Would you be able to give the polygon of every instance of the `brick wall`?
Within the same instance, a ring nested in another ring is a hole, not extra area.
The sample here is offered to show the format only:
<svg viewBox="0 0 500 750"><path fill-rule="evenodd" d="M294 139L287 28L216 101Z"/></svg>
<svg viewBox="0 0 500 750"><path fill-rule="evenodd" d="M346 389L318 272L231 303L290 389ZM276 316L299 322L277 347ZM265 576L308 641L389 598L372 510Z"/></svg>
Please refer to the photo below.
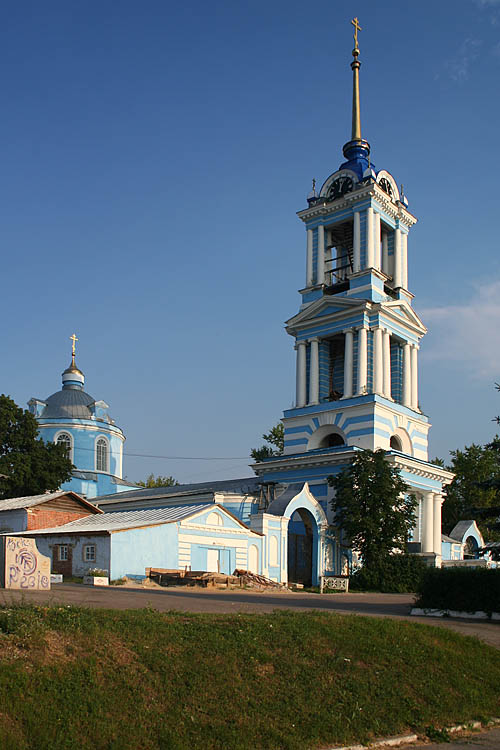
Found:
<svg viewBox="0 0 500 750"><path fill-rule="evenodd" d="M27 530L33 530L45 528L49 528L62 525L86 516L91 515L91 513L83 508L80 510L69 511L71 510L58 510L50 509L41 506L28 509L27 514Z"/></svg>

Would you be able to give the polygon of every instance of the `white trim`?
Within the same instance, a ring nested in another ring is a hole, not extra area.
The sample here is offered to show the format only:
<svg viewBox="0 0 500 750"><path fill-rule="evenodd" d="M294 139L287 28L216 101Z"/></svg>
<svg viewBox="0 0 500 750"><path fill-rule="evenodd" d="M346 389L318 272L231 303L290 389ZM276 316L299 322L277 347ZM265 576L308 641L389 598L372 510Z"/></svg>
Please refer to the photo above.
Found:
<svg viewBox="0 0 500 750"><path fill-rule="evenodd" d="M68 457L73 465L74 463L74 437L69 430L59 430L54 436L53 442L57 445L58 440L61 435L67 435L70 439L70 448Z"/></svg>
<svg viewBox="0 0 500 750"><path fill-rule="evenodd" d="M111 455L110 442L107 436L103 434L96 435L94 442L94 459L95 471L99 473L107 474L111 474L111 469L110 465L111 461ZM97 468L97 449L99 440L104 440L106 444L106 468L105 470Z"/></svg>

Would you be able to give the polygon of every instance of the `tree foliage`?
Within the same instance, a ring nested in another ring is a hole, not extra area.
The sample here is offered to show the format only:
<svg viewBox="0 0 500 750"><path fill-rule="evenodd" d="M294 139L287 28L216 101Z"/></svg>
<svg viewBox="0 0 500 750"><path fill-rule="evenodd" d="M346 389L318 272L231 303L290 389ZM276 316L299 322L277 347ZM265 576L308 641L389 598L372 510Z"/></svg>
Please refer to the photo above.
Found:
<svg viewBox="0 0 500 750"><path fill-rule="evenodd" d="M259 448L255 448L251 450L251 457L256 461L261 461L269 457L281 455L284 449L284 427L282 422L279 422L278 424L271 428L269 432L262 435L262 438L271 445L264 445Z"/></svg>
<svg viewBox="0 0 500 750"><path fill-rule="evenodd" d="M158 475L156 478L152 472L144 481L138 481L137 485L141 487L151 488L156 487L165 487L176 486L180 484L176 479L171 476L166 476Z"/></svg>
<svg viewBox="0 0 500 750"><path fill-rule="evenodd" d="M414 496L407 494L409 487L401 478L398 469L386 461L386 452L380 449L375 452L368 450L357 453L352 463L336 476L329 477L328 482L335 490L335 496L330 503L336 515L336 523L343 531L350 545L361 554L363 565L372 572L382 570L384 558L396 551L405 552L409 534L415 523L415 510L417 502Z"/></svg>
<svg viewBox="0 0 500 750"><path fill-rule="evenodd" d="M443 532L449 534L458 521L472 519L481 514L481 509L489 509L498 502L498 489L500 485L500 441L496 437L493 443L484 446L473 443L462 450L451 451L451 462L447 468L455 474L453 482L445 488L445 500L443 506ZM487 522L478 523L484 536L491 536L491 530Z"/></svg>
<svg viewBox="0 0 500 750"><path fill-rule="evenodd" d="M35 418L30 412L19 407L7 395L0 395L0 499L40 494L58 489L60 485L70 479L73 466L67 455L67 449L64 445L44 442L38 435L38 424Z"/></svg>

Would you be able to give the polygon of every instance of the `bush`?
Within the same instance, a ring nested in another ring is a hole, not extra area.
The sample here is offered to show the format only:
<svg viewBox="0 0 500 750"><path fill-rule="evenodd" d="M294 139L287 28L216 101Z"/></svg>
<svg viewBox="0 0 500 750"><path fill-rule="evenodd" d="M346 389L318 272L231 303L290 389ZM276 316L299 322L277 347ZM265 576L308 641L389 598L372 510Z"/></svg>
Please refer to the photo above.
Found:
<svg viewBox="0 0 500 750"><path fill-rule="evenodd" d="M431 568L427 569L417 590L418 597L416 603L417 607L471 612L482 611L489 613L494 612L500 612L500 569L495 569L450 567L452 568Z"/></svg>
<svg viewBox="0 0 500 750"><path fill-rule="evenodd" d="M385 593L404 593L417 591L423 576L428 569L424 561L415 555L401 554L394 554L383 558L377 568L362 567L351 576L349 586L351 590L360 590L377 591Z"/></svg>

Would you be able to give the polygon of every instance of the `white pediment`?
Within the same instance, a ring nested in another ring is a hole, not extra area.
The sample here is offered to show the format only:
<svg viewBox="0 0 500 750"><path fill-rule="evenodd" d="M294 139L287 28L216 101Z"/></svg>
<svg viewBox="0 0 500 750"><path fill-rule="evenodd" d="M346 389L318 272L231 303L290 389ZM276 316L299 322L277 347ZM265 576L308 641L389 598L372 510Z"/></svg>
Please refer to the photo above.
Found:
<svg viewBox="0 0 500 750"><path fill-rule="evenodd" d="M286 326L293 328L329 315L342 314L350 314L356 310L364 310L372 304L367 300L356 298L352 298L332 296L324 296L319 299L311 303L303 310L291 318L286 322Z"/></svg>
<svg viewBox="0 0 500 750"><path fill-rule="evenodd" d="M387 313L390 313L393 318L408 325L417 330L419 334L423 335L427 333L427 329L419 317L407 302L400 300L393 301L381 304L381 310Z"/></svg>

